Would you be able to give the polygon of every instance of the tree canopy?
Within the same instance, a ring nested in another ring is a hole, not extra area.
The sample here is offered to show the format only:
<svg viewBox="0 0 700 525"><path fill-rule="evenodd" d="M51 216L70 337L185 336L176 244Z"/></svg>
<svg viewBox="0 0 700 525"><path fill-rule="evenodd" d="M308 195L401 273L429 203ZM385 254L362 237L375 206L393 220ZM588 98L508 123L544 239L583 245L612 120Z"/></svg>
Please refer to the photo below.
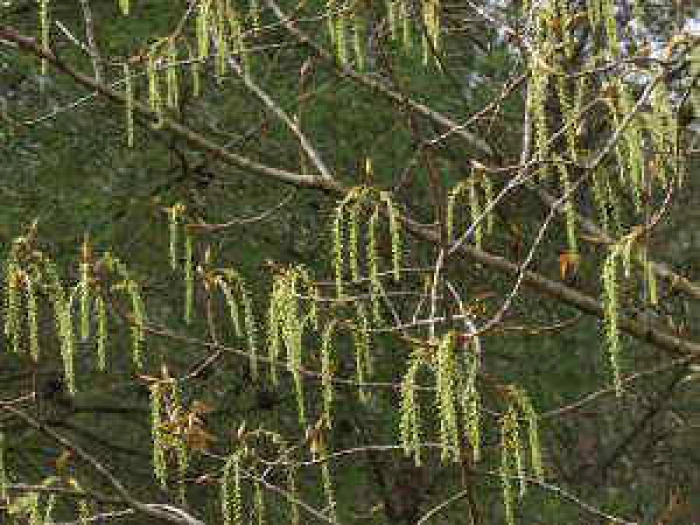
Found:
<svg viewBox="0 0 700 525"><path fill-rule="evenodd" d="M432 523L693 523L700 520L697 442L700 278L696 167L700 13L690 3L631 0L385 0L202 0L36 1L10 0L0 5L0 184L4 328L0 356L0 524L170 523L183 525L293 523L422 525Z"/></svg>

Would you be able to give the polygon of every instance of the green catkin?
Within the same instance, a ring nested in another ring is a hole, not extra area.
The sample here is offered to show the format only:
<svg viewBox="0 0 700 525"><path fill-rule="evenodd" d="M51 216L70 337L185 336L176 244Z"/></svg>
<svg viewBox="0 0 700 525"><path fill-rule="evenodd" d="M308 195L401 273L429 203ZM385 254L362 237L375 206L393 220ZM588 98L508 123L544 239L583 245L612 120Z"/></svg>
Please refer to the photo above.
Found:
<svg viewBox="0 0 700 525"><path fill-rule="evenodd" d="M178 267L178 249L179 241L180 221L185 209L183 205L178 203L167 209L169 229L169 250L170 266L175 271Z"/></svg>
<svg viewBox="0 0 700 525"><path fill-rule="evenodd" d="M372 316L375 323L382 323L381 308L382 286L379 274L378 228L379 218L379 208L376 207L370 218L369 225L368 253L367 255L369 270L371 306L372 306Z"/></svg>
<svg viewBox="0 0 700 525"><path fill-rule="evenodd" d="M75 502L75 508L78 518L77 522L81 525L89 525L92 513L90 507L87 501L83 499L80 499ZM71 478L69 481L69 486L73 489L79 492L84 492L83 488L75 478Z"/></svg>
<svg viewBox="0 0 700 525"><path fill-rule="evenodd" d="M632 254L635 243L630 237L625 237L618 245L618 252L620 256L622 264L624 278L628 279L631 277L632 267Z"/></svg>
<svg viewBox="0 0 700 525"><path fill-rule="evenodd" d="M300 342L301 337L299 337L299 344L295 340L291 345L287 344L287 356L288 354L287 368L291 371L295 387L295 394L297 405L299 422L302 426L306 426L306 411L305 404L304 385L302 373L302 363L301 346Z"/></svg>
<svg viewBox="0 0 700 525"><path fill-rule="evenodd" d="M504 506L506 515L506 524L515 524L515 493L513 485L513 478L517 478L519 486L519 494L521 498L525 494L526 486L525 473L519 434L519 427L517 413L515 407L511 404L506 412L501 423L501 465L500 469L502 485Z"/></svg>
<svg viewBox="0 0 700 525"><path fill-rule="evenodd" d="M336 41L335 29L336 5L336 0L327 0L327 6L325 11L326 15L326 24L330 42L333 47Z"/></svg>
<svg viewBox="0 0 700 525"><path fill-rule="evenodd" d="M632 185L632 194L637 210L641 210L643 206L643 202L642 196L645 190L644 155L641 146L643 142L640 128L637 119L633 118L628 124L623 133L624 140L623 142L627 157L621 165L628 167L620 173L628 174L629 178L628 183ZM620 125L624 117L634 111L635 102L631 93L624 83L618 82L618 90L621 107L620 114L615 116L615 124Z"/></svg>
<svg viewBox="0 0 700 525"><path fill-rule="evenodd" d="M380 200L385 204L389 220L389 226L391 242L392 262L392 270L394 279L397 283L401 277L401 270L403 251L401 233L401 229L398 212L389 192L383 191L380 194Z"/></svg>
<svg viewBox="0 0 700 525"><path fill-rule="evenodd" d="M408 0L400 0L400 15L402 23L402 44L404 52L407 53L413 48L413 36L411 15Z"/></svg>
<svg viewBox="0 0 700 525"><path fill-rule="evenodd" d="M40 508L40 493L36 493L32 495L29 501L29 514L28 525L44 525L42 522L42 516Z"/></svg>
<svg viewBox="0 0 700 525"><path fill-rule="evenodd" d="M53 516L53 512L55 508L57 500L56 494L49 494L47 501L44 507L43 523L45 524L54 522Z"/></svg>
<svg viewBox="0 0 700 525"><path fill-rule="evenodd" d="M279 361L279 356L281 352L281 333L280 325L281 319L280 296L280 283L276 280L273 284L273 289L270 298L270 304L268 309L267 322L268 335L267 339L268 355L268 359L270 366L270 377L273 385L278 384L278 378L277 369Z"/></svg>
<svg viewBox="0 0 700 525"><path fill-rule="evenodd" d="M335 369L333 339L336 325L336 321L332 320L325 328L322 335L321 348L321 370L322 388L323 412L325 420L329 428L332 428L333 422L333 403L334 399L333 378Z"/></svg>
<svg viewBox="0 0 700 525"><path fill-rule="evenodd" d="M602 274L605 333L606 341L608 346L609 358L613 376L613 381L616 393L619 397L623 391L622 387L620 365L619 361L621 350L621 345L618 325L619 303L617 277L617 263L619 255L615 246L610 251L604 263Z"/></svg>
<svg viewBox="0 0 700 525"><path fill-rule="evenodd" d="M400 0L386 0L386 6L387 20L390 33L392 40L396 41L398 33L398 12L399 4Z"/></svg>
<svg viewBox="0 0 700 525"><path fill-rule="evenodd" d="M447 218L448 238L451 242L454 238L455 214L458 200L463 193L467 191L470 215L474 230L474 241L476 246L480 247L483 241L484 227L481 218L484 210L479 184L488 189L488 193L484 192L486 197L484 204L493 199L493 189L490 182L486 183L486 177L480 172L475 170L471 177L457 184L449 193L447 204ZM493 213L489 213L487 217L487 229L489 224L493 222Z"/></svg>
<svg viewBox="0 0 700 525"><path fill-rule="evenodd" d="M648 256L648 250L642 239L637 249L637 257L638 261L641 265L642 272L642 276L644 280L643 285L643 299L649 304L651 304L651 289L649 275L652 274L651 262ZM654 281L654 287L655 285L655 279Z"/></svg>
<svg viewBox="0 0 700 525"><path fill-rule="evenodd" d="M298 291L297 287L298 275L295 270L286 270L275 277L268 316L268 336L270 343L270 362L275 363L278 359L281 341L285 346L287 361L287 368L292 374L294 382L300 424L306 425L306 414L304 396L304 387L302 373L302 344L304 325L300 315L298 300ZM273 368L273 377L276 372Z"/></svg>
<svg viewBox="0 0 700 525"><path fill-rule="evenodd" d="M484 196L484 206L490 209L486 217L486 234L492 234L495 226L495 214L491 204L494 200L494 189L492 180L487 174L483 174L481 179Z"/></svg>
<svg viewBox="0 0 700 525"><path fill-rule="evenodd" d="M503 436L501 446L501 462L499 470L501 479L502 497L504 506L505 522L508 525L515 525L515 496L512 478L514 474L512 459L509 448L505 442L505 436Z"/></svg>
<svg viewBox="0 0 700 525"><path fill-rule="evenodd" d="M196 26L195 31L197 43L198 59L203 62L208 58L210 47L209 33L210 27L210 0L204 0L199 2L197 15L195 23Z"/></svg>
<svg viewBox="0 0 700 525"><path fill-rule="evenodd" d="M520 429L517 420L517 416L515 416L515 421L512 427L512 452L519 484L519 496L521 497L525 494L527 486L525 478L525 467L523 453L520 438Z"/></svg>
<svg viewBox="0 0 700 525"><path fill-rule="evenodd" d="M290 524L298 524L302 523L300 517L300 511L299 506L296 502L298 496L297 467L292 463L287 469L287 490L293 498L289 500L290 510Z"/></svg>
<svg viewBox="0 0 700 525"><path fill-rule="evenodd" d="M320 288L315 284L310 281L307 285L308 293L310 300L310 305L308 309L308 319L311 323L313 329L318 331L320 326L320 322L319 309L318 305L321 297Z"/></svg>
<svg viewBox="0 0 700 525"><path fill-rule="evenodd" d="M647 253L645 249L646 268L645 266L646 279L648 291L648 300L651 305L658 306L659 302L658 297L658 284L655 271L653 263L649 261Z"/></svg>
<svg viewBox="0 0 700 525"><path fill-rule="evenodd" d="M141 290L139 284L131 278L129 272L124 264L108 252L103 259L107 267L123 280L119 287L123 290L130 302L131 310L130 328L131 330L131 344L132 361L137 369L142 369L143 365L143 349L145 342L146 311ZM106 311L104 317L105 319L103 329L105 332L103 337L106 337Z"/></svg>
<svg viewBox="0 0 700 525"><path fill-rule="evenodd" d="M425 53L439 53L441 44L440 39L440 29L441 31L439 13L440 7L439 0L423 0L423 20L425 27L426 38ZM427 66L427 56L424 61Z"/></svg>
<svg viewBox="0 0 700 525"><path fill-rule="evenodd" d="M201 85L202 67L202 59L196 55L193 47L188 42L187 46L188 50L188 59L190 66L190 77L191 79L193 96L196 98L200 96L202 89Z"/></svg>
<svg viewBox="0 0 700 525"><path fill-rule="evenodd" d="M79 300L80 326L80 337L83 342L87 340L90 336L90 305L92 297L91 292L91 251L87 239L83 242L79 273L80 271L80 280L78 284Z"/></svg>
<svg viewBox="0 0 700 525"><path fill-rule="evenodd" d="M235 11L231 8L229 18L228 16L232 43L232 50L239 58L244 79L249 79L251 75L250 53L248 53L245 41L243 27L240 18Z"/></svg>
<svg viewBox="0 0 700 525"><path fill-rule="evenodd" d="M469 193L469 201L471 220L474 225L474 230L475 246L481 250L483 239L483 230L482 221L479 220L482 213L482 207L479 194L475 180L472 183L468 185Z"/></svg>
<svg viewBox="0 0 700 525"><path fill-rule="evenodd" d="M573 107L573 115L576 120L574 124L576 132L575 135L575 141L573 145L574 149L569 152L574 160L578 160L579 156L579 143L581 138L585 136L586 127L586 122L584 112L584 108L590 89L590 79L585 75L576 80Z"/></svg>
<svg viewBox="0 0 700 525"><path fill-rule="evenodd" d="M39 21L40 43L42 51L49 53L50 51L50 31L49 8L49 0L39 0ZM48 72L48 60L42 57L41 62L41 75L46 76Z"/></svg>
<svg viewBox="0 0 700 525"><path fill-rule="evenodd" d="M335 34L336 56L338 63L342 66L346 66L348 63L347 22L345 17L341 12L337 17L335 23Z"/></svg>
<svg viewBox="0 0 700 525"><path fill-rule="evenodd" d="M606 184L607 197L610 204L609 206L612 223L611 228L613 236L618 236L621 231L622 233L622 206L617 192L614 190L612 178L606 176L605 184Z"/></svg>
<svg viewBox="0 0 700 525"><path fill-rule="evenodd" d="M230 455L225 464L221 481L221 499L223 522L224 525L243 525L243 509L242 498L241 475L241 452L237 451Z"/></svg>
<svg viewBox="0 0 700 525"><path fill-rule="evenodd" d="M537 480L543 483L544 479L544 470L541 451L541 444L539 434L538 416L527 393L521 389L516 389L515 392L518 403L528 426L528 440L530 451L530 455L531 467Z"/></svg>
<svg viewBox="0 0 700 525"><path fill-rule="evenodd" d="M7 441L4 432L0 432L0 498L3 502L7 501L8 495L8 489L9 479L7 467L7 462L6 458L7 454Z"/></svg>
<svg viewBox="0 0 700 525"><path fill-rule="evenodd" d="M134 92L129 63L124 61L123 66L123 71L125 86L125 97L126 101L125 106L126 126L127 134L127 147L134 147L134 133L135 129L134 112Z"/></svg>
<svg viewBox="0 0 700 525"><path fill-rule="evenodd" d="M600 6L600 11L606 32L609 55L613 59L617 58L620 54L621 48L617 28L617 19L615 15L615 4L614 0L601 0Z"/></svg>
<svg viewBox="0 0 700 525"><path fill-rule="evenodd" d="M132 320L131 324L132 340L132 359L135 366L140 371L143 367L143 348L145 340L145 309L139 285L135 281L130 281L127 286L127 292L130 298L132 311Z"/></svg>
<svg viewBox="0 0 700 525"><path fill-rule="evenodd" d="M661 151L668 152L668 155L656 155L655 160L656 178L664 187L668 186L670 179L668 172L669 163L666 159L667 156L671 158L678 155L676 138L678 133L677 126L677 121L673 114L673 110L670 105L673 98L669 93L665 83L661 81L657 85L652 93L651 102L653 113L652 121L649 130L656 144L656 150Z"/></svg>
<svg viewBox="0 0 700 525"><path fill-rule="evenodd" d="M26 287L26 283L30 278L22 271L17 271L13 278L14 283L10 285L12 297L11 298L11 307L15 313L11 314L11 319L8 321L9 333L12 344L12 348L15 354L19 354L22 350L22 326L20 321L20 317L22 296L20 289Z"/></svg>
<svg viewBox="0 0 700 525"><path fill-rule="evenodd" d="M355 58L356 69L360 71L364 70L366 66L365 53L365 40L366 36L365 21L363 17L360 13L355 13L352 19L353 37L353 46Z"/></svg>
<svg viewBox="0 0 700 525"><path fill-rule="evenodd" d="M556 86L560 110L562 117L567 149L573 160L576 158L577 130L577 123L580 118L576 113L574 107L574 102L570 91L568 79L562 75L556 76Z"/></svg>
<svg viewBox="0 0 700 525"><path fill-rule="evenodd" d="M338 298L343 298L343 284L344 262L344 230L343 226L344 206L344 202L342 202L336 207L332 230L333 240L334 266L336 294Z"/></svg>
<svg viewBox="0 0 700 525"><path fill-rule="evenodd" d="M416 466L422 465L421 446L421 422L420 405L417 393L416 382L417 375L422 365L422 358L419 351L415 351L411 358L410 365L401 383L400 420L399 424L400 428L400 437L403 449L406 456L412 455Z"/></svg>
<svg viewBox="0 0 700 525"><path fill-rule="evenodd" d="M458 185L449 192L447 201L446 214L446 221L448 243L454 241L454 214L456 203L457 194L456 190L462 185Z"/></svg>
<svg viewBox="0 0 700 525"><path fill-rule="evenodd" d="M349 262L351 279L356 282L360 280L360 266L359 243L360 234L359 231L359 220L362 204L359 199L350 209L348 224Z"/></svg>
<svg viewBox="0 0 700 525"><path fill-rule="evenodd" d="M96 298L97 324L97 348L98 370L102 371L106 371L107 367L107 357L106 348L108 333L107 316L107 312L105 300L101 295L97 295Z"/></svg>
<svg viewBox="0 0 700 525"><path fill-rule="evenodd" d="M232 291L227 282L222 278L218 278L217 283L222 293L229 308L229 314L234 330L235 337L240 337L243 333L240 321L238 304Z"/></svg>
<svg viewBox="0 0 700 525"><path fill-rule="evenodd" d="M168 42L167 52L166 83L166 99L168 108L173 109L177 109L179 106L179 92L178 57L177 42L173 39L169 39Z"/></svg>
<svg viewBox="0 0 700 525"><path fill-rule="evenodd" d="M23 272L21 272L16 264L8 264L6 281L5 302L6 306L5 313L5 334L10 340L14 353L20 353L20 336L21 332L20 315L20 309L21 295L20 288L23 281Z"/></svg>
<svg viewBox="0 0 700 525"><path fill-rule="evenodd" d="M574 33L568 29L568 25L573 18L573 14L570 8L569 2L565 0L557 2L557 6L559 9L559 18L562 22L563 29L561 36L564 50L566 57L570 59L574 56L575 50L575 44Z"/></svg>
<svg viewBox="0 0 700 525"><path fill-rule="evenodd" d="M431 55L430 43L430 39L426 31L422 31L421 34L422 65L425 67L429 66Z"/></svg>
<svg viewBox="0 0 700 525"><path fill-rule="evenodd" d="M77 509L78 513L79 521L81 525L87 525L91 522L91 518L92 514L90 506L85 500L81 500L77 502Z"/></svg>
<svg viewBox="0 0 700 525"><path fill-rule="evenodd" d="M176 449L178 481L178 497L180 505L185 506L187 505L187 481L188 457L188 452L184 440L179 440Z"/></svg>
<svg viewBox="0 0 700 525"><path fill-rule="evenodd" d="M332 479L332 475L330 465L330 460L326 459L327 453L325 444L325 440L321 440L320 453L321 457L326 460L321 463L321 472L323 491L326 497L326 502L330 520L337 523L337 519L336 510L337 504L335 495L335 491Z"/></svg>
<svg viewBox="0 0 700 525"><path fill-rule="evenodd" d="M441 340L438 346L438 356L436 368L436 402L439 413L440 425L441 460L446 462L451 458L459 462L459 452L460 446L458 416L455 404L457 374L455 352L455 332L448 332Z"/></svg>
<svg viewBox="0 0 700 525"><path fill-rule="evenodd" d="M194 264L194 242L193 235L186 229L185 240L184 269L185 291L184 319L187 324L191 323L192 319L194 304L194 275L195 271Z"/></svg>
<svg viewBox="0 0 700 525"><path fill-rule="evenodd" d="M568 251L572 254L578 254L578 247L576 229L576 223L575 194L571 193L571 183L568 169L565 163L560 160L557 165L560 175L560 181L564 194L569 196L565 202L565 218L567 239Z"/></svg>
<svg viewBox="0 0 700 525"><path fill-rule="evenodd" d="M252 29L254 33L259 33L261 29L261 9L259 0L250 0L249 5L249 9L248 16L250 20L250 24Z"/></svg>
<svg viewBox="0 0 700 525"><path fill-rule="evenodd" d="M151 409L151 426L153 445L153 466L155 478L160 484L162 488L167 488L167 471L166 452L162 427L164 415L163 396L163 391L162 386L158 383L154 383L150 385Z"/></svg>
<svg viewBox="0 0 700 525"><path fill-rule="evenodd" d="M368 319L363 305L358 302L357 309L357 320L353 332L355 347L355 351L356 371L358 387L358 393L360 400L364 403L368 402L370 397L365 385L368 376L372 371L372 363L370 347L371 345L371 339Z"/></svg>
<svg viewBox="0 0 700 525"><path fill-rule="evenodd" d="M549 80L549 75L544 67L539 63L543 60L538 53L531 66L531 75L530 88L528 92L529 99L528 104L532 111L533 117L532 117L535 133L535 150L540 161L547 160L549 152L549 129L546 104ZM547 174L546 163L544 163L538 172L539 177L544 178Z"/></svg>
<svg viewBox="0 0 700 525"><path fill-rule="evenodd" d="M472 450L473 459L477 463L481 458L481 415L480 396L477 386L477 380L481 359L480 344L477 338L472 343L470 348L462 352L463 358L462 360L464 371L458 379L463 383L460 386L461 393L460 400L466 428Z"/></svg>
<svg viewBox="0 0 700 525"><path fill-rule="evenodd" d="M159 122L161 118L163 110L162 107L162 98L160 90L160 74L158 70L158 62L159 58L157 54L159 43L154 43L151 47L149 51L146 68L147 70L149 105L152 112L156 114Z"/></svg>
<svg viewBox="0 0 700 525"><path fill-rule="evenodd" d="M257 325L254 315L252 296L244 280L236 271L230 269L223 272L223 279L219 279L219 283L226 300L229 306L231 316L237 335L241 334L240 322L238 320L238 303L234 299L229 286L225 286L226 281L230 282L234 284L239 296L243 309L243 319L249 354L249 361L252 380L257 380L258 376L258 340Z"/></svg>
<svg viewBox="0 0 700 525"><path fill-rule="evenodd" d="M187 502L187 471L189 467L189 452L187 447L187 443L185 439L180 438L175 441L175 450L177 466L178 484L178 496L181 505L186 506ZM179 383L173 381L171 385L171 392L173 411L178 414L185 413L185 409L182 405L182 396Z"/></svg>
<svg viewBox="0 0 700 525"><path fill-rule="evenodd" d="M49 259L42 259L41 263L43 272L49 289L49 297L54 309L54 314L58 335L60 342L60 350L64 371L64 376L68 392L72 395L76 393L75 362L75 342L70 304L70 299L67 297L54 264Z"/></svg>
<svg viewBox="0 0 700 525"><path fill-rule="evenodd" d="M607 198L608 194L605 179L607 176L605 172L600 168L598 168L593 175L593 194L599 218L599 221L602 231L608 235L610 235L610 215L609 208L610 204Z"/></svg>
<svg viewBox="0 0 700 525"><path fill-rule="evenodd" d="M586 10L591 28L597 29L600 23L602 18L601 11L601 0L588 0L587 3L588 4Z"/></svg>
<svg viewBox="0 0 700 525"><path fill-rule="evenodd" d="M254 482L254 508L256 520L256 525L266 525L266 512L264 494L263 485L259 482Z"/></svg>
<svg viewBox="0 0 700 525"><path fill-rule="evenodd" d="M121 13L125 16L128 16L130 12L130 0L119 0L119 5Z"/></svg>
<svg viewBox="0 0 700 525"><path fill-rule="evenodd" d="M227 71L228 67L227 62L231 55L230 50L228 34L226 28L227 24L226 15L221 9L216 14L216 25L214 30L216 45L216 54L215 58L216 74L219 78L221 82Z"/></svg>
<svg viewBox="0 0 700 525"><path fill-rule="evenodd" d="M32 359L35 363L38 362L40 352L39 341L39 330L38 303L35 288L32 279L27 279L26 284L27 306L27 319L29 338L29 352Z"/></svg>

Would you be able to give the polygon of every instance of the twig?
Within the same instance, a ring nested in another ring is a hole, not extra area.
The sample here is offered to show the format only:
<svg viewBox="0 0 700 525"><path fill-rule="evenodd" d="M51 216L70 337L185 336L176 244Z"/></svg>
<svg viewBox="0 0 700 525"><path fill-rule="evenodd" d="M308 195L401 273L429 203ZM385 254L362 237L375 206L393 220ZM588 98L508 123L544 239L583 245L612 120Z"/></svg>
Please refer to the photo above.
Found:
<svg viewBox="0 0 700 525"><path fill-rule="evenodd" d="M107 481L121 498L134 510L151 517L182 525L205 525L205 523L179 508L165 504L156 504L144 503L134 498L120 480L113 475L106 467L93 456L77 445L24 412L10 405L0 405L1 409L9 412L33 428L48 436L67 449L74 451L79 458L89 465Z"/></svg>

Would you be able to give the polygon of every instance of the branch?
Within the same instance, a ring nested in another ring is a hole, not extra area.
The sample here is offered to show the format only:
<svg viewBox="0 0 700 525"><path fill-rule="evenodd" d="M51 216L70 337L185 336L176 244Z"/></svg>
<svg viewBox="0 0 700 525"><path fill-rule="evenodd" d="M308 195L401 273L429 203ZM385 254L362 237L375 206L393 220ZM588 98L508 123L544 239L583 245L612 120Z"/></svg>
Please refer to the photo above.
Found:
<svg viewBox="0 0 700 525"><path fill-rule="evenodd" d="M7 411L23 421L28 425L46 435L69 450L73 450L80 459L91 466L94 470L107 480L114 490L124 501L128 505L135 510L148 516L180 525L206 525L203 521L174 506L163 504L152 504L144 503L134 498L123 484L101 463L93 456L77 445L29 415L9 404L0 404L0 409Z"/></svg>
<svg viewBox="0 0 700 525"><path fill-rule="evenodd" d="M654 273L658 277L668 282L671 288L679 290L688 296L694 299L700 299L700 285L695 283L672 270L667 264L650 261L649 264L651 269ZM581 214L577 213L577 223L581 225L584 231L588 234L598 239L605 244L612 244L616 241L608 235L589 218ZM538 188L537 193L538 197L546 204L551 207L558 200L544 189ZM556 207L557 211L561 214L565 213L564 207Z"/></svg>
<svg viewBox="0 0 700 525"><path fill-rule="evenodd" d="M560 282L555 281L533 271L522 271L521 266L498 255L494 255L465 244L456 251L472 260L505 274L518 277L522 272L522 282L532 288L588 314L603 319L604 315L603 307L598 300ZM700 344L681 338L651 326L647 323L622 317L618 320L620 329L639 340L652 344L675 356L687 355L695 358L700 357ZM437 244L439 240L437 234L413 222L405 221L404 225L410 232L419 237Z"/></svg>
<svg viewBox="0 0 700 525"><path fill-rule="evenodd" d="M465 140L484 156L490 157L493 153L491 147L482 139L466 129L464 124L459 124L443 114L434 110L426 105L416 101L404 94L393 90L384 83L376 79L358 72L349 66L339 64L334 55L328 52L314 42L312 38L298 28L290 17L284 13L274 0L266 0L266 4L275 14L283 26L301 43L306 46L314 53L325 61L333 65L337 73L342 77L352 80L396 103L400 106L405 107L437 124Z"/></svg>
<svg viewBox="0 0 700 525"><path fill-rule="evenodd" d="M301 187L320 189L337 193L341 190L341 186L332 180L322 177L302 174L265 165L254 160L228 151L223 147L209 140L192 129L167 116L153 111L146 104L133 100L133 110L147 120L158 122L164 130L174 133L194 147L206 152L226 163L232 165L261 174L279 181ZM8 26L0 26L0 39L16 44L20 49L37 57L47 60L53 67L72 78L81 85L102 95L110 100L123 106L127 104L126 96L107 85L102 83L73 69L66 64L51 50L44 50L34 39L24 36L15 29Z"/></svg>
<svg viewBox="0 0 700 525"><path fill-rule="evenodd" d="M103 61L99 49L95 35L95 29L92 12L89 0L79 0L80 5L83 13L83 18L85 26L85 31L89 53L92 63L96 82L101 82L104 76L103 67Z"/></svg>
<svg viewBox="0 0 700 525"><path fill-rule="evenodd" d="M321 175L327 179L332 180L333 176L317 150L300 129L297 123L293 121L280 105L248 76L243 70L240 64L234 59L230 57L229 64L231 67L239 76L243 81L244 85L258 97L272 113L286 125L298 139L301 146L307 156L313 163Z"/></svg>

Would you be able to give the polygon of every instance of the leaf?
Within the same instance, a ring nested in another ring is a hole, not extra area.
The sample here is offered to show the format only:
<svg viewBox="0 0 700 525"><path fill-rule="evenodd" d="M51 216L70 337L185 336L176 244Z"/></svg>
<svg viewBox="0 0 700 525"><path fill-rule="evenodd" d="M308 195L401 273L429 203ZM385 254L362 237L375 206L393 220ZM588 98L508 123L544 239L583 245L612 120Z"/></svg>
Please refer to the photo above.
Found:
<svg viewBox="0 0 700 525"><path fill-rule="evenodd" d="M53 462L57 473L59 477L63 478L67 477L68 471L74 457L73 451L69 449L64 449L60 454Z"/></svg>
<svg viewBox="0 0 700 525"><path fill-rule="evenodd" d="M216 437L209 433L199 426L195 426L187 429L185 436L185 440L189 448L194 451L203 452L208 451L212 443L216 441Z"/></svg>
<svg viewBox="0 0 700 525"><path fill-rule="evenodd" d="M200 400L195 400L192 404L190 409L193 414L200 415L205 415L212 412L213 408L206 403Z"/></svg>
<svg viewBox="0 0 700 525"><path fill-rule="evenodd" d="M562 280L567 280L577 274L580 262L580 255L569 251L565 251L560 254L559 259L560 276Z"/></svg>

